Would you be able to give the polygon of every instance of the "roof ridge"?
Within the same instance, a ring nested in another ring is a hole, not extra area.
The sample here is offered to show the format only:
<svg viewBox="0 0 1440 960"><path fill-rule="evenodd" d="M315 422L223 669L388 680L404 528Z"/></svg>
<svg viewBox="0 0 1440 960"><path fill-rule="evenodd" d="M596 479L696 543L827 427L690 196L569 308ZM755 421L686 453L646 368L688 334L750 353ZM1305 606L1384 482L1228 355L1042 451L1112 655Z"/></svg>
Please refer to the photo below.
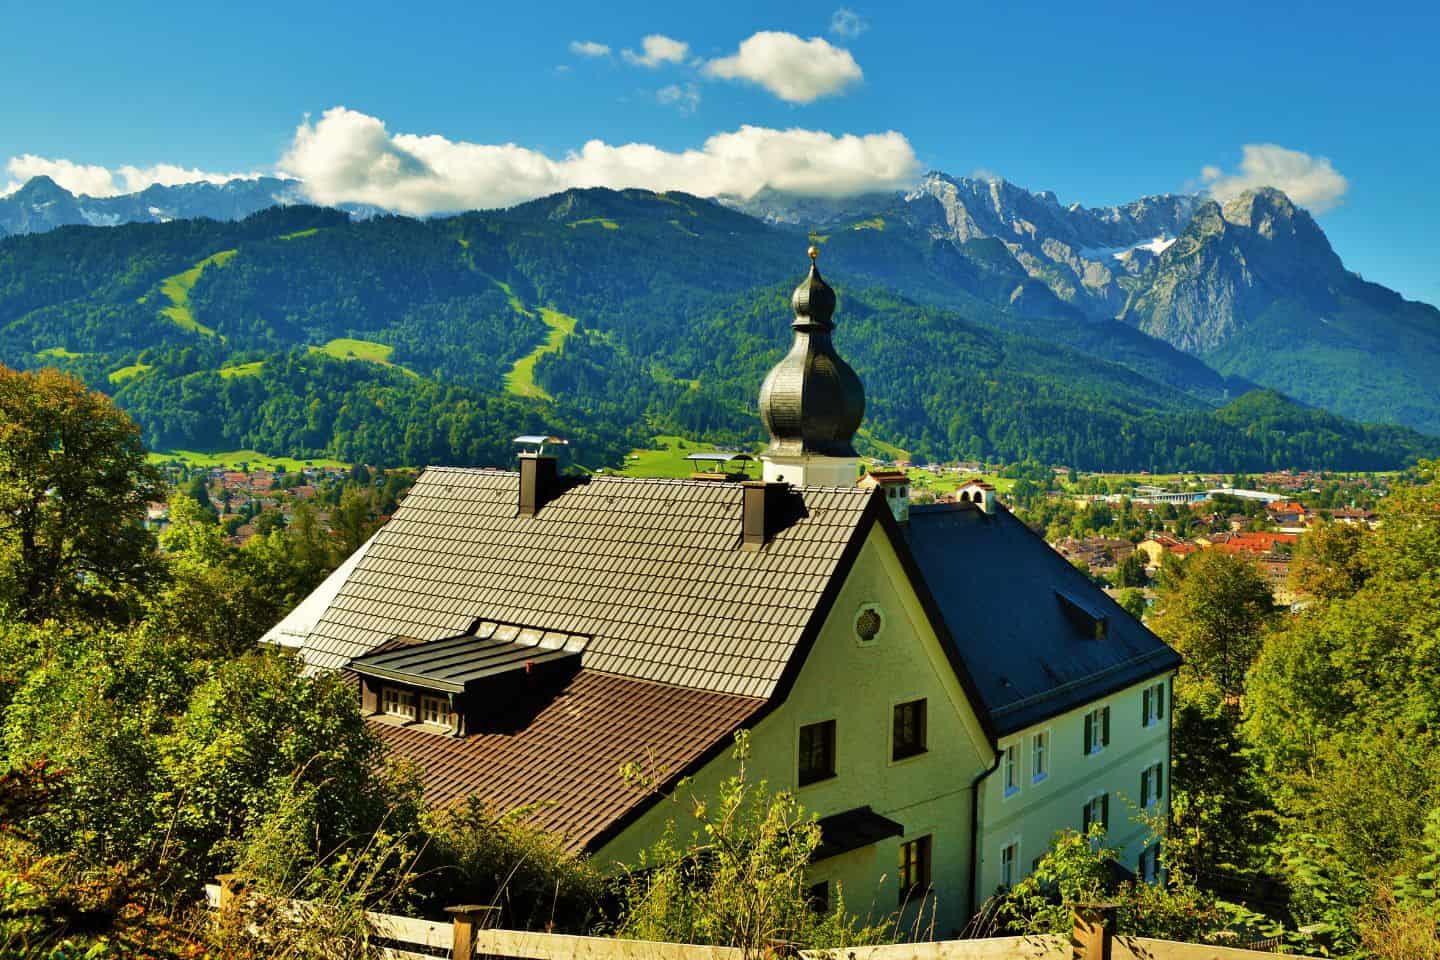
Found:
<svg viewBox="0 0 1440 960"><path fill-rule="evenodd" d="M586 476L587 482L612 481L637 484L721 488L738 488L739 484L733 480L715 480L680 477L637 477L618 474L597 474ZM518 471L494 467L461 467L445 465L426 466L421 473L436 472L492 476L519 477ZM856 486L831 486L813 484L795 488L804 491L853 493L859 496L869 497L872 491Z"/></svg>

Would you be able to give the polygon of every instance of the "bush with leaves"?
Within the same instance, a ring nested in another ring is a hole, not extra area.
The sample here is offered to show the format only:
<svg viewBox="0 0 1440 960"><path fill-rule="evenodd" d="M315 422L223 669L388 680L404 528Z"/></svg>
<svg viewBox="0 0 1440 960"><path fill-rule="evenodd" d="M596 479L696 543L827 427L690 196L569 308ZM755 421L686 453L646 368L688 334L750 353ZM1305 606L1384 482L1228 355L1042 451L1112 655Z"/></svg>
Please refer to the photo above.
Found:
<svg viewBox="0 0 1440 960"><path fill-rule="evenodd" d="M696 827L686 838L672 820L663 836L620 880L621 911L616 933L630 938L739 947L753 957L778 940L814 949L883 942L892 935L885 925L867 925L846 911L842 891L837 891L834 907L824 913L817 911L808 894L807 870L821 835L814 816L806 812L789 791L772 792L763 780L755 784L747 779L748 733L736 734L737 773L723 781L713 799L691 795L686 804ZM690 784L682 782L678 791L685 794Z"/></svg>
<svg viewBox="0 0 1440 960"><path fill-rule="evenodd" d="M994 918L995 930L990 935L1068 934L1072 930L1075 906L1106 901L1117 904L1116 933L1207 943L1230 919L1215 898L1187 883L1151 884L1120 878L1117 850L1103 846L1104 830L1095 824L1086 835L1072 830L1062 831L1031 873L1009 890L1000 892L983 913Z"/></svg>
<svg viewBox="0 0 1440 960"><path fill-rule="evenodd" d="M415 893L422 908L432 913L457 902L482 904L499 908L498 924L510 928L587 934L599 920L606 900L605 882L585 856L568 851L557 836L542 831L529 822L530 807L497 813L473 797L444 808L427 811L421 817L426 842L416 873Z"/></svg>

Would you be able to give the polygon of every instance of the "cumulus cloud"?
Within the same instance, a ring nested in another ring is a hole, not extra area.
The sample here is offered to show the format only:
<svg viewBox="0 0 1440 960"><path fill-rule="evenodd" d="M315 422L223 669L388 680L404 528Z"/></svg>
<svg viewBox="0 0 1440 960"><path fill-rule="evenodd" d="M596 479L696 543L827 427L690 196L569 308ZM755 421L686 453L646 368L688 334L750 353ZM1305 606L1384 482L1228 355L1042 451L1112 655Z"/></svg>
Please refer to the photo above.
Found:
<svg viewBox="0 0 1440 960"><path fill-rule="evenodd" d="M1337 171L1329 159L1282 147L1275 144L1245 144L1242 149L1242 158L1238 171L1229 173L1214 165L1203 167L1201 176L1209 193L1222 202L1248 190L1269 186L1282 190L1292 201L1317 213L1331 209L1339 203L1348 189L1348 180Z"/></svg>
<svg viewBox="0 0 1440 960"><path fill-rule="evenodd" d="M622 51L622 59L633 65L653 69L667 63L679 64L684 62L689 53L689 44L663 35L654 34L643 37L641 44L643 53L638 53L628 48Z"/></svg>
<svg viewBox="0 0 1440 960"><path fill-rule="evenodd" d="M683 85L673 84L658 90L656 96L659 103L666 105L673 105L683 113L687 114L694 113L702 98L696 83L687 83Z"/></svg>
<svg viewBox="0 0 1440 960"><path fill-rule="evenodd" d="M318 122L303 121L279 166L302 181L310 199L322 204L367 203L416 215L506 206L573 187L645 188L658 191L677 190L704 196L750 197L765 187L807 196L843 196L909 185L919 170L910 142L898 132L857 135L798 129L780 130L749 126L711 136L699 148L676 152L641 143L612 145L595 139L559 159L513 144L460 143L437 135L392 134L378 118L337 106L326 111Z"/></svg>
<svg viewBox="0 0 1440 960"><path fill-rule="evenodd" d="M744 80L758 84L783 100L794 103L807 104L822 96L835 95L863 79L863 73L849 51L835 47L819 36L806 40L791 33L762 30L743 41L735 55L710 61L704 66L704 73L713 77Z"/></svg>
<svg viewBox="0 0 1440 960"><path fill-rule="evenodd" d="M581 56L595 58L608 56L612 49L607 45L592 41L572 41L569 45L570 51L574 54Z"/></svg>
<svg viewBox="0 0 1440 960"><path fill-rule="evenodd" d="M195 182L223 183L235 179L255 179L259 173L216 173L164 163L146 167L126 165L113 169L99 165L81 164L62 158L50 158L29 154L9 158L4 168L13 180L0 192L2 196L20 188L34 176L47 176L71 193L105 197L137 192L155 184L170 186Z"/></svg>
<svg viewBox="0 0 1440 960"><path fill-rule="evenodd" d="M869 22L852 10L842 6L832 14L828 32L843 37L856 37L869 29Z"/></svg>

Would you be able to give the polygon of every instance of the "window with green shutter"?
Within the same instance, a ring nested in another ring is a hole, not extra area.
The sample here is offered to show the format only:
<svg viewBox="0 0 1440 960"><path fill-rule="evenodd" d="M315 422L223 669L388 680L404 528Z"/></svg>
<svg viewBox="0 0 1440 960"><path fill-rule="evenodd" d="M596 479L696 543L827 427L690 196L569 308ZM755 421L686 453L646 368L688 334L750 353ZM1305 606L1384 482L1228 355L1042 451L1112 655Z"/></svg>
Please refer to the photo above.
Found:
<svg viewBox="0 0 1440 960"><path fill-rule="evenodd" d="M1110 743L1110 708L1106 706L1093 709L1085 715L1083 736L1084 740L1084 753L1088 755L1098 753Z"/></svg>

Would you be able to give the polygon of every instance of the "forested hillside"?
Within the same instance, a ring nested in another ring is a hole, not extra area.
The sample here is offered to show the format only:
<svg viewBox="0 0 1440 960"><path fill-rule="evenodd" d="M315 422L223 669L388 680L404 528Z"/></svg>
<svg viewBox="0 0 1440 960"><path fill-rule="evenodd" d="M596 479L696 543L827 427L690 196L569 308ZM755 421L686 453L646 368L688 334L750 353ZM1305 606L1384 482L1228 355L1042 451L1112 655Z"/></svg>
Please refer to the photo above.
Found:
<svg viewBox="0 0 1440 960"><path fill-rule="evenodd" d="M116 397L155 449L252 449L380 464L505 463L515 434L545 429L567 435L583 465L614 464L653 433L677 433L739 443L762 439L753 403L764 372L790 344L788 293L805 268L801 237L735 211L686 195L588 189L504 210L424 222L387 216L353 224L343 213L306 207L273 208L234 224L201 220L110 228L73 227L0 241L0 361L15 367L62 366ZM866 443L931 459L958 457L1031 458L1098 469L1387 468L1440 450L1440 442L1399 428L1363 427L1269 394L1253 394L1216 409L1232 386L1197 361L1122 325L1088 326L1061 313L1020 317L926 271L922 251L883 242L882 231L852 231L826 239L820 265L841 296L835 342L866 382Z"/></svg>

